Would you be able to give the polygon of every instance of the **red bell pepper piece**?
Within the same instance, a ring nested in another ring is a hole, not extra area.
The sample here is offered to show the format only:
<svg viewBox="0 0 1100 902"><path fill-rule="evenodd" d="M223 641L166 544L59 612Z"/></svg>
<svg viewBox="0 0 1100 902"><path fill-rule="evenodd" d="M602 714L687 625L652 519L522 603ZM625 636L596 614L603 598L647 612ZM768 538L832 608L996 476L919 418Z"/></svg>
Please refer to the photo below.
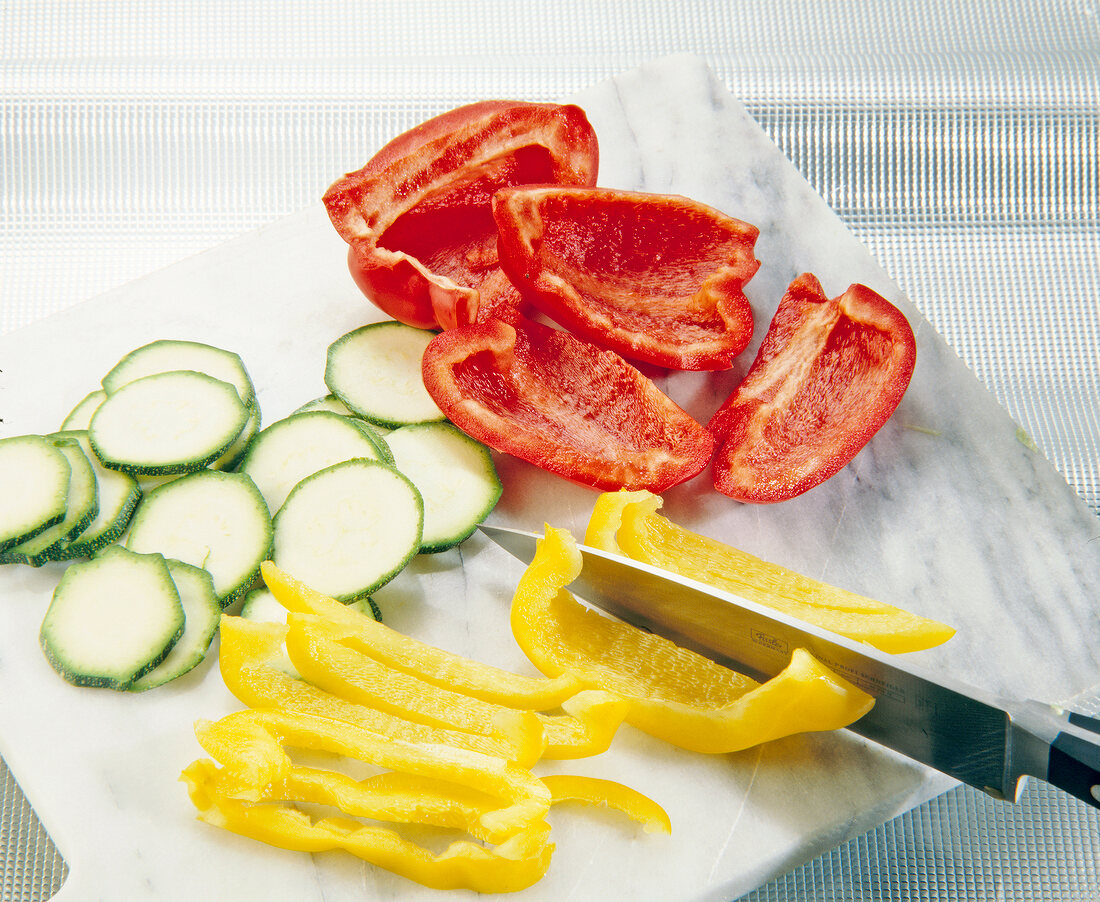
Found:
<svg viewBox="0 0 1100 902"><path fill-rule="evenodd" d="M846 466L891 416L908 386L915 363L915 339L908 321L894 305L867 287L855 284L838 298L828 300L816 276L804 274L793 280L780 304L748 374L707 424L718 445L714 468L714 485L719 491L743 502L770 503L797 496L816 486Z"/></svg>
<svg viewBox="0 0 1100 902"><path fill-rule="evenodd" d="M491 199L498 188L527 183L595 184L598 162L597 138L582 110L576 106L502 101L488 101L464 106L429 120L387 143L363 168L336 181L326 192L323 200L336 230L349 244L349 267L358 286L379 307L393 318L420 328L450 328L483 318L497 303L516 304L519 295L498 267Z"/></svg>
<svg viewBox="0 0 1100 902"><path fill-rule="evenodd" d="M597 188L546 186L500 190L493 199L501 267L535 307L571 331L633 359L682 370L726 369L747 344L753 331L752 309L742 290L760 266L753 253L758 229L687 197Z"/></svg>
<svg viewBox="0 0 1100 902"><path fill-rule="evenodd" d="M508 321L496 318L439 333L427 346L422 363L424 385L448 418L466 433L493 448L581 484L604 490L647 488L654 493L686 480L705 468L714 447L710 434L633 366L613 352L601 349L567 332L524 319L512 310Z"/></svg>

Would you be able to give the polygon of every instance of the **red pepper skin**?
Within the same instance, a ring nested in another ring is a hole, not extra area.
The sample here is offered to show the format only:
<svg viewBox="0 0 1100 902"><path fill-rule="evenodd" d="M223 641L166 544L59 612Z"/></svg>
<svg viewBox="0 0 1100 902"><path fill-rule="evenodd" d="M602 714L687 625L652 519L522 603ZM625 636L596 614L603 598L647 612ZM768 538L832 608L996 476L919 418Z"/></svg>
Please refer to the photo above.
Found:
<svg viewBox="0 0 1100 902"><path fill-rule="evenodd" d="M349 244L349 267L357 285L374 303L393 318L419 328L452 328L488 315L497 303L515 304L520 297L498 266L491 199L498 188L527 183L595 184L598 166L598 139L582 110L577 106L506 101L487 101L464 106L430 119L386 144L364 167L335 181L322 198L334 227Z"/></svg>
<svg viewBox="0 0 1100 902"><path fill-rule="evenodd" d="M701 472L714 450L711 435L640 372L614 352L601 349L562 330L530 321L512 312L509 322L496 318L442 332L429 343L422 360L423 384L449 419L470 436L494 448L570 480L600 490L635 489L664 490Z"/></svg>
<svg viewBox="0 0 1100 902"><path fill-rule="evenodd" d="M772 503L798 496L829 478L851 461L893 413L908 386L915 365L916 349L913 332L902 312L868 287L856 284L836 299L828 299L816 277L805 273L793 281L778 308L749 373L707 424L719 445L714 464L714 485L720 492L743 502Z"/></svg>
<svg viewBox="0 0 1100 902"><path fill-rule="evenodd" d="M752 309L742 289L760 266L753 253L759 229L687 197L598 188L543 186L503 189L493 199L501 266L523 295L543 313L575 333L633 359L680 370L725 370L749 342L753 329Z"/></svg>

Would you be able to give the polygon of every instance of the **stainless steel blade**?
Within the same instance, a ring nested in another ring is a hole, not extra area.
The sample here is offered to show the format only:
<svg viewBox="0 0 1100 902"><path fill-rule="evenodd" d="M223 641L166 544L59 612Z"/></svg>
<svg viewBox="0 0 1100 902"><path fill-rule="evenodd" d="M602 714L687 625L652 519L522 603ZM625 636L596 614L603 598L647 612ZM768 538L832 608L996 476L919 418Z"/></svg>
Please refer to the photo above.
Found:
<svg viewBox="0 0 1100 902"><path fill-rule="evenodd" d="M624 620L668 638L761 681L774 676L786 666L794 648L803 647L824 664L877 699L871 711L848 729L998 797L1014 799L1023 772L1045 777L1046 763L1031 760L1046 753L1045 743L1032 742L1031 734L1015 730L1009 713L987 694L938 676L925 675L889 660L884 654L752 602L649 566L582 545L583 567L580 577L567 588L579 597ZM483 524L483 532L515 556L530 563L540 535Z"/></svg>

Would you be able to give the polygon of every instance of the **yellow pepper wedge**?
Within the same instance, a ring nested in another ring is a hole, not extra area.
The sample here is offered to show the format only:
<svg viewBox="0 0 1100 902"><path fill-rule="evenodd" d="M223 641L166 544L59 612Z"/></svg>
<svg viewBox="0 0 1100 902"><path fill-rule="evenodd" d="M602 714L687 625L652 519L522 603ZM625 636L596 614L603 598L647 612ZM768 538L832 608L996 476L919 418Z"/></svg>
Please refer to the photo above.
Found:
<svg viewBox="0 0 1100 902"><path fill-rule="evenodd" d="M280 569L267 560L261 569L264 582L278 601L291 612L315 615L349 629L342 641L394 669L409 673L427 682L494 704L541 711L553 709L585 687L570 675L549 679L522 676L456 655L404 635L313 589Z"/></svg>
<svg viewBox="0 0 1100 902"><path fill-rule="evenodd" d="M426 726L346 699L288 675L268 662L277 661L282 654L288 629L286 624L252 622L240 617L223 615L221 619L219 660L222 677L229 691L246 705L259 708L279 708L317 715L358 725L378 733L409 741L445 744L506 758L529 767L541 757L546 743L541 724L530 730L525 722L501 720L490 735Z"/></svg>
<svg viewBox="0 0 1100 902"><path fill-rule="evenodd" d="M597 500L585 534L585 544L689 577L798 618L854 640L864 642L889 653L911 652L942 644L956 632L948 625L813 579L676 525L658 513L663 499L646 491L622 491L602 493Z"/></svg>
<svg viewBox="0 0 1100 902"><path fill-rule="evenodd" d="M570 672L588 684L622 696L630 703L627 722L678 747L706 753L732 752L793 733L838 729L855 721L873 706L873 698L825 668L805 651L797 648L787 669L763 685L665 639L607 617L580 604L564 587L579 575L582 563L575 541L567 531L547 526L534 558L519 582L511 606L511 627L516 640L535 666L550 677Z"/></svg>
<svg viewBox="0 0 1100 902"><path fill-rule="evenodd" d="M649 797L633 789L615 781L579 775L543 775L542 780L551 793L553 804L569 801L578 801L593 805L617 809L641 824L646 833L656 833L671 834L671 822L666 811Z"/></svg>
<svg viewBox="0 0 1100 902"><path fill-rule="evenodd" d="M207 761L196 761L181 775L202 821L283 849L314 852L342 849L366 861L417 882L436 889L468 889L484 893L516 892L534 884L546 873L554 846L548 842L550 826L543 820L534 821L493 849L465 840L456 841L438 855L400 836L394 829L365 824L348 816L332 816L313 821L305 812L280 802L251 802L232 797L219 782L219 772Z"/></svg>

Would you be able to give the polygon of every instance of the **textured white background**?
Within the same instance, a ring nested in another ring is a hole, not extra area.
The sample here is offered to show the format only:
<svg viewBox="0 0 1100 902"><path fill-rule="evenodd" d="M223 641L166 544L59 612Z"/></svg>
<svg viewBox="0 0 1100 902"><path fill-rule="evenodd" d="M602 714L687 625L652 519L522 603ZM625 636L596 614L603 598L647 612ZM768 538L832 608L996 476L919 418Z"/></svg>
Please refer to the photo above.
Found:
<svg viewBox="0 0 1100 902"><path fill-rule="evenodd" d="M1100 26L1096 2L770 2L413 2L53 2L0 3L0 334L313 203L336 175L359 166L385 140L426 117L463 102L490 97L558 99L657 56L686 50L702 56L869 247L1093 508L1100 511ZM1098 818L1044 788L1032 786L1020 808L1005 808L966 790L954 791L753 894L763 899L1094 899L1100 854ZM4 770L0 784L0 900L46 898L63 873Z"/></svg>

